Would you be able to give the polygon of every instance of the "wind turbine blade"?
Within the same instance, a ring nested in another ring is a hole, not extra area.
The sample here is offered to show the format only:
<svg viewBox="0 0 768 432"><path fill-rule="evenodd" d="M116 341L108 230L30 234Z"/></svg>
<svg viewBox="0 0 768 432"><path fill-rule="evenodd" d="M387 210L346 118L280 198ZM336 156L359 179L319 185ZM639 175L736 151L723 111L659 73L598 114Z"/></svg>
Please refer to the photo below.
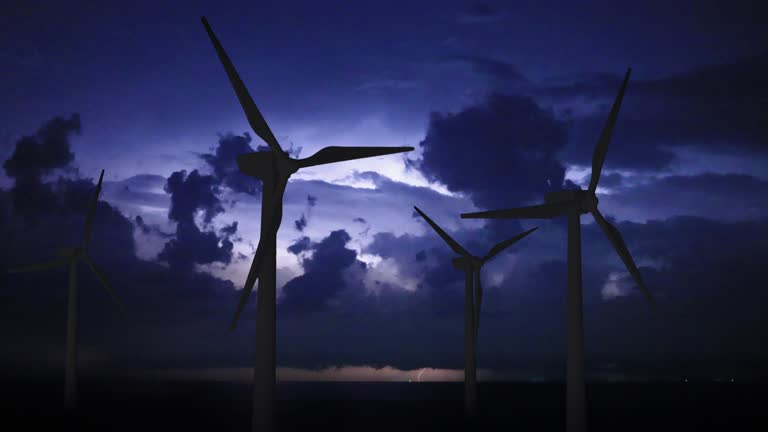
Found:
<svg viewBox="0 0 768 432"><path fill-rule="evenodd" d="M415 209L426 221L439 235L451 248L456 253L463 256L472 256L461 245L452 238L441 228L416 206L414 206Z"/></svg>
<svg viewBox="0 0 768 432"><path fill-rule="evenodd" d="M262 246L262 239L260 239L242 293L234 316L230 326L231 331L235 329L249 297L259 276L264 256L264 250ZM272 203L272 208L277 209L282 205L282 201L285 189L287 185L288 178L286 177L277 185L277 193L273 196ZM262 221L269 229L265 231L271 236L275 236L277 228L274 227L277 221L277 215L273 214L268 220Z"/></svg>
<svg viewBox="0 0 768 432"><path fill-rule="evenodd" d="M260 240L250 269L236 309L235 314L231 322L230 327L231 330L235 330L241 314L258 278L263 256L262 244Z"/></svg>
<svg viewBox="0 0 768 432"><path fill-rule="evenodd" d="M592 213L595 219L606 235L619 256L645 296L649 303L653 306L654 302L649 292L642 279L639 271L631 255L630 254L622 237L618 230L603 217L599 210L595 209Z"/></svg>
<svg viewBox="0 0 768 432"><path fill-rule="evenodd" d="M489 260L505 249L533 232L539 228L535 227L531 229L514 237L499 243L492 247L488 254L482 259L484 263Z"/></svg>
<svg viewBox="0 0 768 432"><path fill-rule="evenodd" d="M475 343L477 343L477 339L479 326L480 315L482 300L483 293L481 281L480 268L475 273L475 303L474 307L475 323L474 329L475 335Z"/></svg>
<svg viewBox="0 0 768 432"><path fill-rule="evenodd" d="M322 149L311 156L303 159L298 160L300 168L351 160L380 156L410 151L414 149L413 147L348 147L330 146Z"/></svg>
<svg viewBox="0 0 768 432"><path fill-rule="evenodd" d="M13 268L7 270L7 273L21 273L38 271L51 269L61 267L67 264L69 260L59 259L49 261Z"/></svg>
<svg viewBox="0 0 768 432"><path fill-rule="evenodd" d="M554 203L525 207L469 213L462 213L460 218L506 219L550 219L562 215L575 205L576 201L565 201L567 202Z"/></svg>
<svg viewBox="0 0 768 432"><path fill-rule="evenodd" d="M200 18L208 35L227 74L234 90L245 113L249 124L257 135L268 144L271 149L281 155L285 154L271 130L257 107L227 54L204 16Z"/></svg>
<svg viewBox="0 0 768 432"><path fill-rule="evenodd" d="M102 185L104 170L102 169L99 180L96 187L95 192L90 205L86 218L84 229L84 246L88 246L90 240L92 229L92 225L95 212Z"/></svg>
<svg viewBox="0 0 768 432"><path fill-rule="evenodd" d="M107 292L110 296L121 312L121 313L125 313L125 307L111 284L101 271L100 272L92 261L87 255L82 258L91 269L102 284Z"/></svg>
<svg viewBox="0 0 768 432"><path fill-rule="evenodd" d="M628 68L618 94L611 109L609 116L602 130L599 140L593 153L591 178L590 180L589 191L594 193L598 183L612 133L618 114L631 72L631 68Z"/></svg>

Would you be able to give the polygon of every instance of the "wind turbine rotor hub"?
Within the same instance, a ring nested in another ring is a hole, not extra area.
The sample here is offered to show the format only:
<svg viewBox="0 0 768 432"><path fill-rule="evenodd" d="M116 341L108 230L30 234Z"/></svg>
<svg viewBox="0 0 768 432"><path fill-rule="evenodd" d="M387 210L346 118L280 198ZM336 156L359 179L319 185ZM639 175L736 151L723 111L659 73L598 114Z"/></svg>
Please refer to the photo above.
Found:
<svg viewBox="0 0 768 432"><path fill-rule="evenodd" d="M566 202L578 201L582 200L587 192L578 188L577 190L562 190L550 192L545 195L545 202L548 204L556 204Z"/></svg>
<svg viewBox="0 0 768 432"><path fill-rule="evenodd" d="M461 256L453 259L452 261L453 267L459 270L466 271L476 271L480 269L483 264L482 260L478 257L472 256Z"/></svg>
<svg viewBox="0 0 768 432"><path fill-rule="evenodd" d="M258 179L263 180L266 178L271 178L276 166L274 154L270 151L260 151L241 154L236 157L236 161L239 171L245 175Z"/></svg>
<svg viewBox="0 0 768 432"><path fill-rule="evenodd" d="M582 206L581 205L582 209L585 213L590 212L597 209L597 207L599 200L595 194L591 193L586 193L581 202Z"/></svg>
<svg viewBox="0 0 768 432"><path fill-rule="evenodd" d="M478 271L479 271L482 266L483 266L483 262L481 258L472 256L472 266L473 270Z"/></svg>
<svg viewBox="0 0 768 432"><path fill-rule="evenodd" d="M469 258L464 256L460 256L453 259L452 260L453 267L459 270L466 271L471 270L472 266L472 264L469 259Z"/></svg>
<svg viewBox="0 0 768 432"><path fill-rule="evenodd" d="M281 174L289 176L293 174L299 170L299 162L287 156L283 157L278 156L276 159L276 163L278 171Z"/></svg>

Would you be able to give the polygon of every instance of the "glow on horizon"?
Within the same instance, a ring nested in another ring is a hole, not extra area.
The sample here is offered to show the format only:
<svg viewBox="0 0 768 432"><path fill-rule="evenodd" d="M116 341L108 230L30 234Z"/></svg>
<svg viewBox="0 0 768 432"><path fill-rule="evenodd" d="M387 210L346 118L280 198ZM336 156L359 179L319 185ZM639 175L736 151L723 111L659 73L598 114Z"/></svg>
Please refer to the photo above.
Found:
<svg viewBox="0 0 768 432"><path fill-rule="evenodd" d="M388 366L377 368L369 366L340 366L320 369L310 369L286 367L277 367L276 373L278 381L293 382L441 382L462 382L464 378L464 369L450 369L425 367L411 370L403 370ZM217 368L187 369L179 368L158 370L147 372L151 376L164 379L229 382L251 382L253 378L253 369L249 367L241 368ZM491 370L478 369L478 377L483 380L492 381L502 376Z"/></svg>

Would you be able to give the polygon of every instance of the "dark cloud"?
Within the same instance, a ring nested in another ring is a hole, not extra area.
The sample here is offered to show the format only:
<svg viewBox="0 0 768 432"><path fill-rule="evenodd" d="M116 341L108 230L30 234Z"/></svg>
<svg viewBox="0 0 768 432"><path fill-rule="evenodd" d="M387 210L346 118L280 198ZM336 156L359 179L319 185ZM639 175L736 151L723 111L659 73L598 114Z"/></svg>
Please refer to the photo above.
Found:
<svg viewBox="0 0 768 432"><path fill-rule="evenodd" d="M175 238L166 243L158 258L166 262L177 271L191 271L194 264L206 264L217 262L226 264L231 263L233 244L227 236L221 238L213 231L202 231L192 222L185 221L178 223Z"/></svg>
<svg viewBox="0 0 768 432"><path fill-rule="evenodd" d="M56 117L48 121L33 135L22 136L16 143L11 157L4 162L3 166L7 175L14 179L14 185L11 191L11 200L16 211L24 215L29 223L34 223L43 212L54 210L58 202L50 187L42 183L42 177L56 170L69 167L74 159L69 140L71 134L80 132L81 128L79 115L75 114L69 119Z"/></svg>
<svg viewBox="0 0 768 432"><path fill-rule="evenodd" d="M24 136L17 142L12 155L3 165L7 175L19 181L26 181L39 178L55 169L66 167L75 159L71 149L69 138L72 133L80 133L81 129L80 118L78 114L74 114L68 119L57 117L47 122L33 136Z"/></svg>
<svg viewBox="0 0 768 432"><path fill-rule="evenodd" d="M363 224L367 223L365 219L361 217L357 217L353 219L353 222L361 223Z"/></svg>
<svg viewBox="0 0 768 432"><path fill-rule="evenodd" d="M246 131L242 136L231 134L220 135L218 145L214 154L204 154L200 157L211 166L218 183L228 187L234 191L253 195L257 195L261 192L262 182L240 172L236 161L237 155L259 151L266 150L266 147L260 145L255 151L250 145L252 138Z"/></svg>
<svg viewBox="0 0 768 432"><path fill-rule="evenodd" d="M476 205L489 208L502 208L520 204L532 199L541 199L546 192L562 188L565 170L555 154L564 147L566 142L566 127L549 111L541 108L532 100L526 97L513 95L492 94L485 103L467 108L456 114L432 113L426 137L420 144L424 149L421 169L428 178L441 181L451 190L469 193Z"/></svg>
<svg viewBox="0 0 768 432"><path fill-rule="evenodd" d="M315 206L317 201L317 196L307 195L307 201L305 211L301 215L299 219L294 221L294 227L298 232L303 232L309 223L311 215L311 209Z"/></svg>
<svg viewBox="0 0 768 432"><path fill-rule="evenodd" d="M356 259L357 255L355 251L345 246L352 239L345 230L338 230L330 233L328 237L312 245L313 254L311 258L304 259L302 263L305 273L289 281L283 288L283 296L279 304L280 310L288 313L297 312L307 313L322 310L336 295L346 287L342 272L356 262L364 268L365 264Z"/></svg>
<svg viewBox="0 0 768 432"><path fill-rule="evenodd" d="M312 243L309 237L303 236L297 240L287 248L287 251L295 255L299 255L302 252L307 251L312 249Z"/></svg>
<svg viewBox="0 0 768 432"><path fill-rule="evenodd" d="M158 258L167 262L174 269L178 271L192 271L195 264L206 264L217 262L227 264L231 262L233 245L229 237L236 232L237 227L236 223L224 228L222 239L213 230L203 231L196 225L194 218L197 211L203 211L203 220L205 224L210 224L213 218L224 210L218 197L218 190L216 179L212 176L199 174L197 170L193 170L188 176L185 170L174 172L168 179L165 189L171 196L171 207L168 214L169 219L177 222L175 238L166 243Z"/></svg>
<svg viewBox="0 0 768 432"><path fill-rule="evenodd" d="M765 154L768 147L768 129L763 114L768 106L768 53L733 63L700 67L685 73L657 79L644 79L640 76L633 76L629 83L606 162L607 167L657 170L669 168L676 160L674 148L681 146L712 150L733 154ZM588 165L596 142L620 85L621 75L597 75L590 79L542 90L543 98L554 98L556 105L594 106L598 109L573 115L570 136L571 143L562 156L569 161Z"/></svg>
<svg viewBox="0 0 768 432"><path fill-rule="evenodd" d="M297 231L302 232L307 225L307 220L304 214L302 214L299 219L294 221L294 226Z"/></svg>
<svg viewBox="0 0 768 432"><path fill-rule="evenodd" d="M169 219L178 222L194 222L194 217L197 210L202 210L204 214L204 222L209 223L218 214L224 211L223 207L219 199L216 179L212 176L199 174L198 170L193 170L188 176L186 170L174 172L168 179L165 188L166 192L171 193L171 206L169 212Z"/></svg>

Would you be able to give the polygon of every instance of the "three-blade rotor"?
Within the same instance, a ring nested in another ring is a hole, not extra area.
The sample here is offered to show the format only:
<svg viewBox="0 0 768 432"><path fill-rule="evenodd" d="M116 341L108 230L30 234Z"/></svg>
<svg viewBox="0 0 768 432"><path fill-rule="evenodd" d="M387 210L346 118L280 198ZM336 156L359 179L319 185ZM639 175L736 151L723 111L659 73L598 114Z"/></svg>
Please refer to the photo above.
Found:
<svg viewBox="0 0 768 432"><path fill-rule="evenodd" d="M79 247L68 249L65 255L50 261L9 269L8 273L34 272L67 267L80 260L84 261L93 272L119 309L124 313L125 309L124 305L118 296L112 285L104 275L95 265L88 254L87 249L91 239L94 218L101 189L104 175L104 170L102 170L92 198L89 205L84 226L83 245Z"/></svg>
<svg viewBox="0 0 768 432"><path fill-rule="evenodd" d="M578 198L532 206L461 214L461 218L512 219L549 219L573 212L584 213L588 209L609 240L629 272L650 304L654 305L653 299L643 281L636 265L619 231L603 217L597 208L597 200L595 194L607 151L631 72L631 67L626 73L607 119L604 125L593 153L591 178L588 190L572 195ZM589 204L585 205L587 198L592 200Z"/></svg>
<svg viewBox="0 0 768 432"><path fill-rule="evenodd" d="M273 163L273 168L277 170L277 180L275 184L274 197L271 201L271 207L275 213L282 204L282 197L289 177L297 169L339 162L380 156L409 151L414 147L348 147L330 146L322 149L311 156L303 159L293 159L282 149L240 77L234 66L205 17L200 18L223 66L251 127L257 135L269 145L276 158ZM264 253L260 240L231 327L235 327L244 306L259 276ZM268 220L261 221L267 229L261 232L275 236L279 225L279 217L275 214L270 214Z"/></svg>
<svg viewBox="0 0 768 432"><path fill-rule="evenodd" d="M474 273L473 306L473 316L475 338L477 335L479 324L479 320L483 294L480 270L483 265L504 250L511 246L538 229L538 227L533 228L509 239L500 242L493 246L483 258L477 258L472 255L446 232L422 211L418 207L414 206L416 211L445 242L453 251L473 263L473 264L464 271L470 271Z"/></svg>

